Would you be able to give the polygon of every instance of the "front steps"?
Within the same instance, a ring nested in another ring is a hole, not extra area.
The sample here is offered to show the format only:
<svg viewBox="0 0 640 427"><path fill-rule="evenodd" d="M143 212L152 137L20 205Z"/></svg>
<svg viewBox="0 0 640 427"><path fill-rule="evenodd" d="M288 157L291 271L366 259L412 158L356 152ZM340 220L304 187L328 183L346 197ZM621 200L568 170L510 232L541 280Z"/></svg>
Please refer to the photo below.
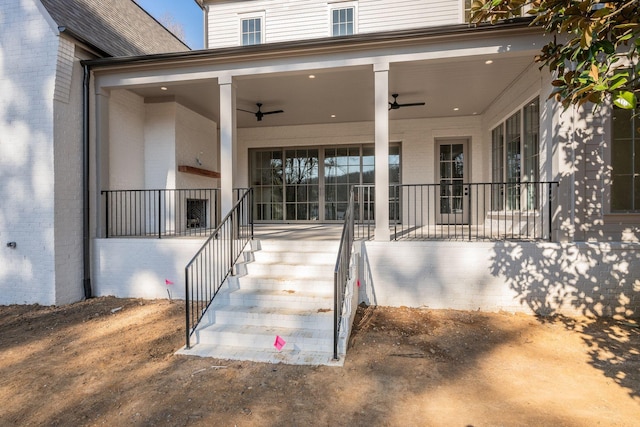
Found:
<svg viewBox="0 0 640 427"><path fill-rule="evenodd" d="M333 274L339 242L329 241L253 240L244 255L245 261L237 265L237 274L225 282L192 338L192 348L188 350L183 349L179 353L226 359L276 363L318 365L339 364L333 360ZM278 335L286 342L280 351L273 345Z"/></svg>

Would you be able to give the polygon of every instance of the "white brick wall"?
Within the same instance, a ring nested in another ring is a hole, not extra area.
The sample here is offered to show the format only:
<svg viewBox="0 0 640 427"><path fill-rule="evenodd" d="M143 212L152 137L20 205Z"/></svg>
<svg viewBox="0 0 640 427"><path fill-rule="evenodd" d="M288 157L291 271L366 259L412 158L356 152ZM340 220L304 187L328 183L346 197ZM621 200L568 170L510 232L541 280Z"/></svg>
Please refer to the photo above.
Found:
<svg viewBox="0 0 640 427"><path fill-rule="evenodd" d="M98 190L139 189L145 188L145 169L144 165L145 147L145 106L143 98L129 91L123 90L112 90L109 99L109 187L104 186Z"/></svg>
<svg viewBox="0 0 640 427"><path fill-rule="evenodd" d="M171 298L184 299L184 269L187 264L203 244L205 239L95 239L93 243L94 260L93 265L93 288L96 296L103 296L112 295L120 297L130 297L155 299L160 298L168 298L167 289L171 294ZM166 279L174 284L166 285Z"/></svg>
<svg viewBox="0 0 640 427"><path fill-rule="evenodd" d="M217 126L215 122L179 104L176 104L176 148L175 153L177 166L187 165L219 172L217 134ZM176 182L177 188L214 188L219 186L219 179L205 177L178 172ZM201 161L202 165L197 165L196 156Z"/></svg>
<svg viewBox="0 0 640 427"><path fill-rule="evenodd" d="M71 87L73 79L74 55L75 48L73 42L61 36L59 40L56 77L56 81L54 99L65 103L69 102Z"/></svg>
<svg viewBox="0 0 640 427"><path fill-rule="evenodd" d="M636 316L640 313L640 244L602 243L597 244L579 243L570 244L514 242L479 243L455 242L365 242L360 249L362 253L360 270L361 300L378 305L460 309L469 310L522 312L546 315L551 314L605 316L619 315Z"/></svg>
<svg viewBox="0 0 640 427"><path fill-rule="evenodd" d="M27 303L55 304L54 217L53 101L58 41L50 20L43 16L41 7L33 0L0 0L0 249L0 304ZM11 249L5 245L10 241L16 241L17 249Z"/></svg>
<svg viewBox="0 0 640 427"><path fill-rule="evenodd" d="M77 119L82 116L82 82L83 70L72 45L71 74L69 78L67 100L58 100L57 95L54 104L54 133L55 137L54 150L55 180L54 188L55 194L55 265L56 269L55 284L55 304L63 304L78 301L84 297L83 286L83 205L82 201L83 175L83 156L82 121ZM59 61L57 70L61 70Z"/></svg>

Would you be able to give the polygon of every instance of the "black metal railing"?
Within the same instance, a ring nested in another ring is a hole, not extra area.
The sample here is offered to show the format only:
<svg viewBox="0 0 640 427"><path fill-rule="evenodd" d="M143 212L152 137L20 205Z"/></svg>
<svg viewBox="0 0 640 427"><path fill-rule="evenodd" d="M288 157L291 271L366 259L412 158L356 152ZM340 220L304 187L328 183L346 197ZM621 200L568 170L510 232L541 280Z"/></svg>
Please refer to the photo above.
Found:
<svg viewBox="0 0 640 427"><path fill-rule="evenodd" d="M344 223L337 259L334 271L334 345L333 354L334 360L338 360L338 343L347 283L350 278L350 271L351 257L354 240L354 192L352 188L347 210L345 214Z"/></svg>
<svg viewBox="0 0 640 427"><path fill-rule="evenodd" d="M104 196L105 216L105 237L154 237L158 238L180 236L207 236L217 227L220 217L219 189L157 189L155 190L109 190L100 192Z"/></svg>
<svg viewBox="0 0 640 427"><path fill-rule="evenodd" d="M238 193L238 200L229 212L185 268L186 342L186 348L191 348L191 336L225 280L233 274L234 266L249 241L253 239L252 190L248 189L242 193Z"/></svg>
<svg viewBox="0 0 640 427"><path fill-rule="evenodd" d="M394 240L406 239L425 240L445 239L450 240L552 240L553 209L557 194L558 181L544 182L458 183L454 182L434 184L408 184L392 186L390 201L395 207L390 208L390 223Z"/></svg>

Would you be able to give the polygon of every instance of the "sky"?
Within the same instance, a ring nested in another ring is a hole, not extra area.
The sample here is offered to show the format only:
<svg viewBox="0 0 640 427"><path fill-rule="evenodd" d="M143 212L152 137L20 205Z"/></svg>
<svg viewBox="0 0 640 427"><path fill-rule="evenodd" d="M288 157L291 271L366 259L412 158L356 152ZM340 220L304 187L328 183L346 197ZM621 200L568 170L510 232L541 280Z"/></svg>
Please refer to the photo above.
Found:
<svg viewBox="0 0 640 427"><path fill-rule="evenodd" d="M175 22L183 26L187 43L191 48L195 50L203 48L203 12L194 0L134 0L144 9L157 20L161 21L163 16L167 15L171 15Z"/></svg>

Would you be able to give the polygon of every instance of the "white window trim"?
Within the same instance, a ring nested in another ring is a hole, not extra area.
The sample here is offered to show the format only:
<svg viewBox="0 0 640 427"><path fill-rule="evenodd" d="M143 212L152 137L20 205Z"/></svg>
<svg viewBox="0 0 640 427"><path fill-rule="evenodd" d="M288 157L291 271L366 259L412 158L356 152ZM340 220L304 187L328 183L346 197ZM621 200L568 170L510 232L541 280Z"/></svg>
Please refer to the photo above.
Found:
<svg viewBox="0 0 640 427"><path fill-rule="evenodd" d="M260 44L264 44L266 37L266 11L256 11L254 12L238 13L238 45L243 47L243 40L242 21L249 19L261 19L261 35Z"/></svg>
<svg viewBox="0 0 640 427"><path fill-rule="evenodd" d="M466 8L465 6L466 0L460 0L460 22L463 23L467 23L466 18Z"/></svg>
<svg viewBox="0 0 640 427"><path fill-rule="evenodd" d="M359 31L358 26L358 1L335 1L331 2L328 2L328 11L327 15L328 23L328 36L333 38L333 19L332 21L333 10L340 9L353 8L354 10L353 34L358 34Z"/></svg>

